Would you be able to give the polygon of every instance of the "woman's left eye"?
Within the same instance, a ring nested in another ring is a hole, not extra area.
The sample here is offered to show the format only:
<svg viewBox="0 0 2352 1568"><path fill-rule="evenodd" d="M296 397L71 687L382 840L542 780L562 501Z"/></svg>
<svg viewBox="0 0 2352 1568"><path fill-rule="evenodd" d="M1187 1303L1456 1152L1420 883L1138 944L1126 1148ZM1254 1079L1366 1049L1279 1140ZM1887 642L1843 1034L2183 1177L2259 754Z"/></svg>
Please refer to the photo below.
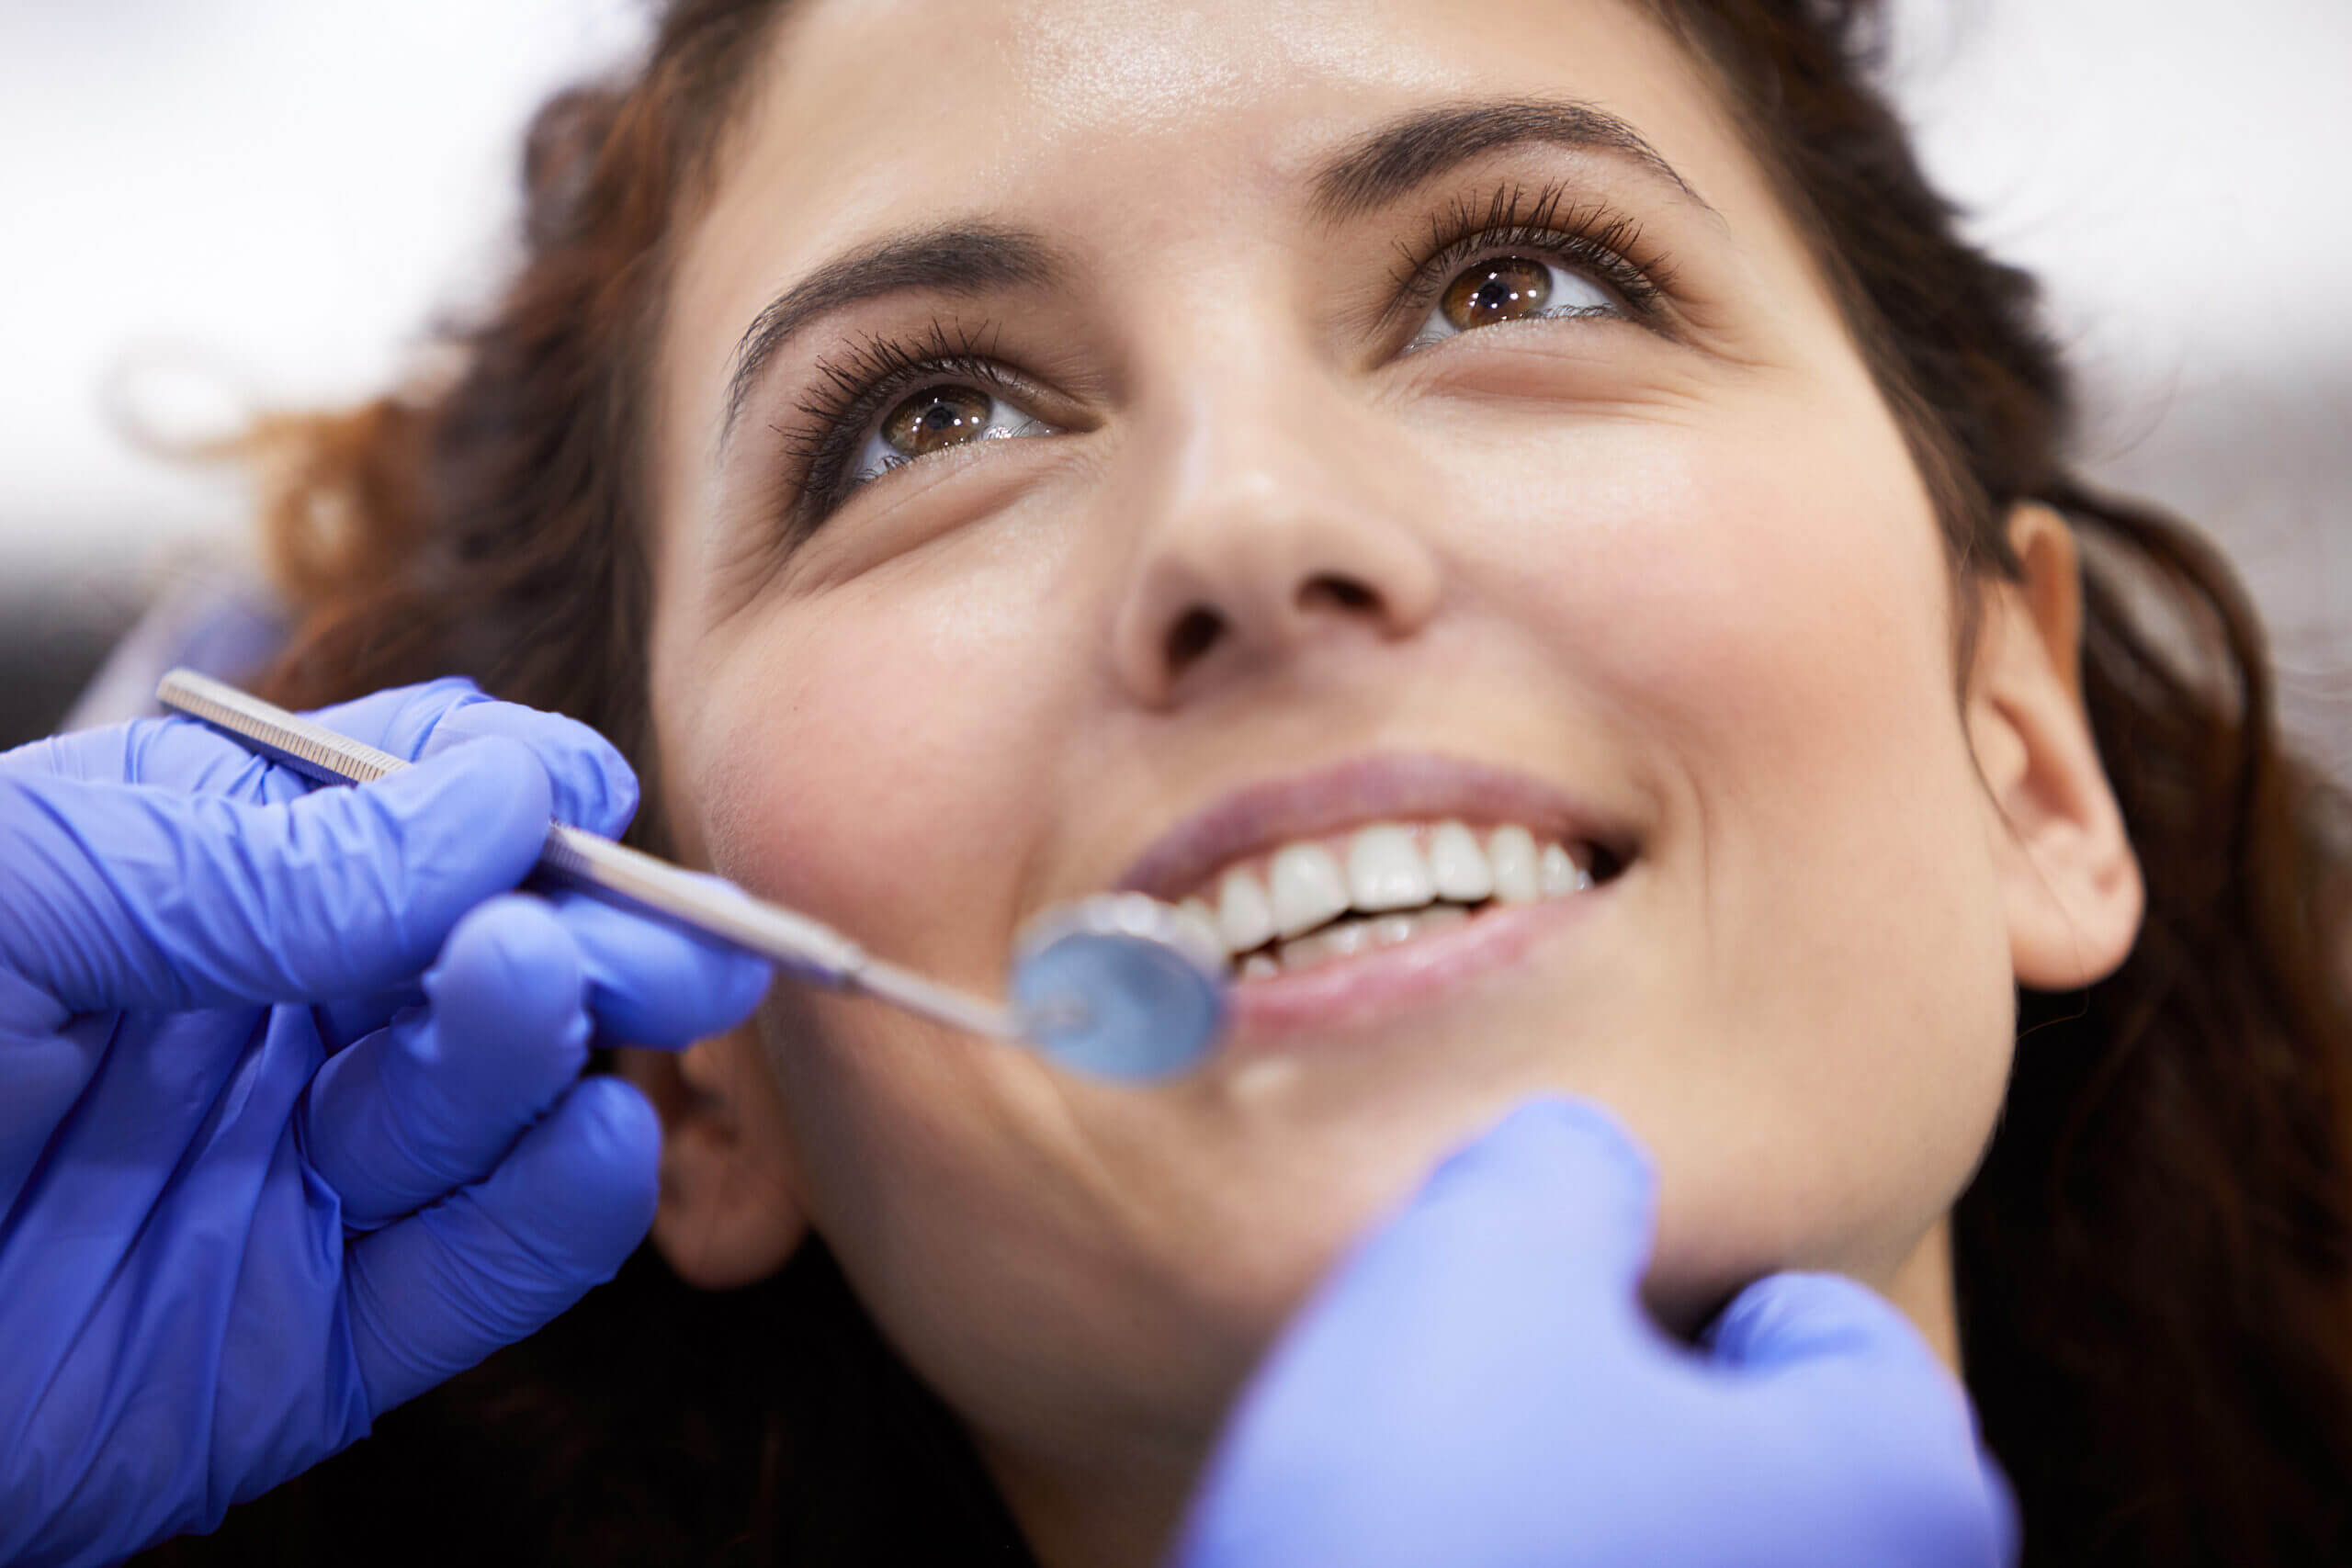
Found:
<svg viewBox="0 0 2352 1568"><path fill-rule="evenodd" d="M1506 254L1473 263L1453 276L1405 349L1408 353L1474 329L1514 321L1573 319L1600 316L1625 319L1629 312L1612 291L1582 274L1535 256Z"/></svg>
<svg viewBox="0 0 2352 1568"><path fill-rule="evenodd" d="M984 389L965 383L944 382L927 385L893 403L868 435L846 479L850 486L862 483L905 463L946 448L990 439L1054 434L1054 428Z"/></svg>

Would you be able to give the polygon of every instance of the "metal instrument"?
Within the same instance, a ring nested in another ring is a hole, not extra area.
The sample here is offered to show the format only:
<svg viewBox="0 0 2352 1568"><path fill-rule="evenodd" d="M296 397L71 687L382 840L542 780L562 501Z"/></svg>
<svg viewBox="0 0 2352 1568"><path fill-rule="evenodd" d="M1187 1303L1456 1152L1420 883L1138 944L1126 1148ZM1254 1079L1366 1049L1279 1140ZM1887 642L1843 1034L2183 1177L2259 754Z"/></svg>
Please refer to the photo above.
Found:
<svg viewBox="0 0 2352 1568"><path fill-rule="evenodd" d="M1208 1053L1224 1023L1227 959L1221 943L1191 916L1141 894L1101 894L1046 911L1023 929L1009 974L1011 1004L993 1002L875 957L852 939L807 916L580 829L551 822L538 868L543 875L599 898L653 914L771 960L797 980L875 998L923 1017L992 1039L1024 1043L1066 1065L1105 1077L1138 1081L1171 1077L1194 1066ZM364 784L412 764L211 678L180 668L164 675L156 694L164 705L230 735L249 749L322 783Z"/></svg>

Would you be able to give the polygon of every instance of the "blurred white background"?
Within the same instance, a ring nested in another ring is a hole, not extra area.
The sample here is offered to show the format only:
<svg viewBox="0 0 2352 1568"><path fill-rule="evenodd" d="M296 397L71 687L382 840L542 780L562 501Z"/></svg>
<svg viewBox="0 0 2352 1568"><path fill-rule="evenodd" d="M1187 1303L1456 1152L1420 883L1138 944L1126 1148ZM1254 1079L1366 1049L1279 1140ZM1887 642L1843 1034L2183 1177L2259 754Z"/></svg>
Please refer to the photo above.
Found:
<svg viewBox="0 0 2352 1568"><path fill-rule="evenodd" d="M157 368L186 363L272 406L353 399L381 388L408 362L433 315L478 299L507 253L518 136L532 106L560 83L625 58L645 26L636 0L407 0L390 7L296 0L0 0L0 637L66 685L182 549L242 536L241 495L231 483L142 457L108 423L107 393L130 365L146 411L196 429L222 416L198 382ZM1897 83L1933 166L1997 251L2041 272L2091 398L2088 467L2111 482L2167 500L2219 534L2256 584L2287 668L2290 716L2340 769L2352 765L2352 540L2341 520L2352 488L2352 2L2318 0L1898 0ZM45 688L0 715L0 740L40 701Z"/></svg>

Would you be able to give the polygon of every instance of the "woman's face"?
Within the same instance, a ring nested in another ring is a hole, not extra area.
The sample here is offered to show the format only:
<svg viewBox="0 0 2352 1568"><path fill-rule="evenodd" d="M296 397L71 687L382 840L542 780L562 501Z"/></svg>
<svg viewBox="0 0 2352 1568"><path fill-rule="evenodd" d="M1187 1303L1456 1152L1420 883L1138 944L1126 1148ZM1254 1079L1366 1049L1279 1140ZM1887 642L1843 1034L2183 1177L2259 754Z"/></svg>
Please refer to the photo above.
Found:
<svg viewBox="0 0 2352 1568"><path fill-rule="evenodd" d="M1743 1280L1784 1265L1838 1269L1897 1292L1940 1256L1937 1227L1987 1138L2009 1064L2013 976L1985 800L1956 702L1951 589L1924 486L1799 237L1700 71L1634 6L1604 0L1007 4L816 0L788 18L673 280L655 407L659 533L654 694L671 824L684 852L921 970L996 992L1018 928L1046 907L1124 884L1221 908L1251 961L1235 1033L1198 1076L1158 1088L1100 1083L865 1003L779 988L763 1021L792 1191L888 1333L1005 1467L1199 1437L1265 1337L1348 1239L1514 1100L1551 1091L1605 1101L1656 1154L1663 1183L1653 1301L1684 1325ZM1266 949L1251 886L1293 927L1332 914L1315 896L1331 867L1352 906L1427 902L1438 875L1474 911L1361 923L1366 952Z"/></svg>

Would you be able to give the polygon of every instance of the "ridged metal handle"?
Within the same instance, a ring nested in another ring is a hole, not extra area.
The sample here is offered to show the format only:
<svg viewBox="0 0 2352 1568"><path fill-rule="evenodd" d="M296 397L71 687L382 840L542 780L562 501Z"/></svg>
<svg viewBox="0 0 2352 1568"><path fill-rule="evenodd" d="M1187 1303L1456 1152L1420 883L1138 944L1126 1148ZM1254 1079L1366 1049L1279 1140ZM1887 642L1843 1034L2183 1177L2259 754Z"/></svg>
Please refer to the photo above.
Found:
<svg viewBox="0 0 2352 1568"><path fill-rule="evenodd" d="M232 735L250 749L322 783L368 784L411 765L406 760L358 741L228 684L182 667L164 674L157 688L157 699L165 706L204 721Z"/></svg>

